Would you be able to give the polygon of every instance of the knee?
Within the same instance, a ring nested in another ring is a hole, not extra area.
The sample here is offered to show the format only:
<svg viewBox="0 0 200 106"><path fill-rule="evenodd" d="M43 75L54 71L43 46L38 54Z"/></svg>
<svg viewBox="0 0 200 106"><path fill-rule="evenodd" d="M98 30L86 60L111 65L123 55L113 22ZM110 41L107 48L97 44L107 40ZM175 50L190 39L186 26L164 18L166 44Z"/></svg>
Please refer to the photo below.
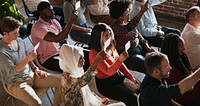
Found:
<svg viewBox="0 0 200 106"><path fill-rule="evenodd" d="M41 106L42 105L42 101L39 99L35 98L29 102L28 105L31 106Z"/></svg>

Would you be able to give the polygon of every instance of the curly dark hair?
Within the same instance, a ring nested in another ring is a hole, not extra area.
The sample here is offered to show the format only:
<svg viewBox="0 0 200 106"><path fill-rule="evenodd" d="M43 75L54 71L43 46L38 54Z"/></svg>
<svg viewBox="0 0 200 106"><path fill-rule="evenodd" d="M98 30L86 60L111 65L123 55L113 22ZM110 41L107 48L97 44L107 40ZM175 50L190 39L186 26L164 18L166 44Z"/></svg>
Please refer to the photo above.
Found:
<svg viewBox="0 0 200 106"><path fill-rule="evenodd" d="M179 43L181 40L180 36L174 33L170 33L166 35L161 46L161 52L167 55L169 59L171 66L175 65L176 66L181 70L187 75L190 74L191 68L187 55L184 52L181 56L179 53L179 50L178 49Z"/></svg>

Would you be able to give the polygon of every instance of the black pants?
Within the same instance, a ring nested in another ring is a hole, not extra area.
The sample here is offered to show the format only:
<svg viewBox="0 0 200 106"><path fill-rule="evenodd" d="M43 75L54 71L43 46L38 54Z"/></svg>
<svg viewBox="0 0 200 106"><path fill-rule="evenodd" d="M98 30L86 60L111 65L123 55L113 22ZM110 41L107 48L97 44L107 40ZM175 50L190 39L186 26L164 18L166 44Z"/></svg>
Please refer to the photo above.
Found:
<svg viewBox="0 0 200 106"><path fill-rule="evenodd" d="M59 62L59 54L57 55L55 55L50 58L43 63L43 66L48 69L52 70L56 70L54 71L58 72L62 73L63 71L64 70L60 69Z"/></svg>
<svg viewBox="0 0 200 106"><path fill-rule="evenodd" d="M123 83L125 77L119 70L116 74L110 77L104 79L100 79L96 77L96 82L98 91L103 95L109 98L120 101L124 102L126 106L137 106L137 97L135 93L134 93L126 87Z"/></svg>

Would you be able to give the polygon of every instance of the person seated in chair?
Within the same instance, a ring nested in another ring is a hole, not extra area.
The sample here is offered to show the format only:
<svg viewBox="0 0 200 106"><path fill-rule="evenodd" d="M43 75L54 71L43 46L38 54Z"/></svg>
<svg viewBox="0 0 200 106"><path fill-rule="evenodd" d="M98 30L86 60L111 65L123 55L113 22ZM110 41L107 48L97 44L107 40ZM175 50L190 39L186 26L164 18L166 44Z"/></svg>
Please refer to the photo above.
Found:
<svg viewBox="0 0 200 106"><path fill-rule="evenodd" d="M7 87L8 91L20 100L24 102L30 106L41 106L42 102L34 90L35 89L47 88L51 87L55 87L54 106L61 104L62 103L59 89L61 81L61 78L48 73L38 69L36 65L31 61L36 58L37 54L35 50L34 50L29 53L27 53L25 44L22 39L18 37L19 35L19 29L20 25L21 25L19 21L9 16L5 17L4 17L0 25L1 29L2 34L3 32L3 37L0 42L0 70L2 74L1 78L2 77L4 77Z"/></svg>
<svg viewBox="0 0 200 106"><path fill-rule="evenodd" d="M99 23L100 22L105 23L109 25L111 25L114 21L115 20L110 17L109 9L109 6L108 6L111 0L83 0L85 5L89 9L90 15L91 20L95 23Z"/></svg>
<svg viewBox="0 0 200 106"><path fill-rule="evenodd" d="M188 76L193 73L194 69L193 71L192 69L187 56L184 52L185 48L185 43L183 39L178 35L174 33L170 33L166 35L163 41L161 48L161 52L167 55L169 59L170 64L172 68L170 72L170 75L166 80L168 84L172 84L176 83L180 81ZM192 89L182 95L178 96L174 98L173 99L184 106L190 106L188 105L195 106L200 106L200 91L199 93L200 87L200 82L198 82Z"/></svg>
<svg viewBox="0 0 200 106"><path fill-rule="evenodd" d="M84 59L83 48L70 45L66 44L63 44L61 47L60 57L60 61L59 61L61 69L63 69L64 75L62 79L62 92L64 99L64 104L67 106L99 106L104 104L105 105L109 103L110 102L108 98L101 98L97 96L94 95L91 91L88 85L87 85L97 73L96 68L99 62L103 61L106 57L106 53L103 51L98 54L95 59L94 63L90 66L84 74L83 66L85 61Z"/></svg>
<svg viewBox="0 0 200 106"><path fill-rule="evenodd" d="M116 46L118 53L122 53L125 49L125 45L129 40L130 42L130 49L128 50L129 56L124 62L129 69L137 71L144 73L146 72L146 69L144 65L145 53L150 52L154 50L150 47L149 47L148 43L141 35L137 30L136 28L137 24L142 16L148 8L148 1L142 5L140 12L134 18L130 19L130 7L132 3L132 0L115 0L111 2L109 7L110 9L110 16L114 19L116 19L116 21L111 27L114 33L117 45Z"/></svg>
<svg viewBox="0 0 200 106"><path fill-rule="evenodd" d="M95 63L95 57L103 50L107 53L106 57L103 61L98 63L97 70L98 72L96 76L95 75L96 85L98 90L102 95L111 99L112 99L123 102L126 106L137 106L137 98L136 91L139 89L132 90L134 89L130 89L130 87L136 88L137 87L133 85L140 85L140 82L134 78L134 77L124 64L123 61L124 61L128 58L129 54L125 51L123 52L119 55L115 48L116 42L115 44L114 34L111 28L111 27L104 23L97 23L99 24L95 25L92 31L91 38L89 44L89 48L91 49L89 55L89 61L91 65ZM124 82L126 78L129 82L130 81L129 87L125 84L124 83ZM105 47L104 43L108 40L110 40L108 47Z"/></svg>
<svg viewBox="0 0 200 106"><path fill-rule="evenodd" d="M77 17L77 12L75 12L72 15L71 19L63 30L62 29L60 25L56 19L53 19L54 15L54 12L50 3L48 2L40 2L38 6L38 12L40 13L40 17L39 20L36 21L32 27L31 33L32 41L33 39L33 44L36 45L39 43L40 43L38 48L37 50L39 57L39 59L41 63L45 68L59 72L64 72L60 69L59 64L59 60L60 44L61 44L67 41L64 39L66 39L70 31L73 24Z"/></svg>
<svg viewBox="0 0 200 106"><path fill-rule="evenodd" d="M158 25L157 20L155 14L153 10L153 6L158 5L166 1L167 0L149 0L149 7L145 13L144 13L139 22L137 25L137 29L146 40L148 41L151 46L160 47L162 43L163 39L165 35L171 32L173 33L177 33L179 35L181 34L180 30L177 29L164 26ZM132 7L133 7L131 13L132 18L138 14L141 9L141 5L147 1L148 0L135 0L135 2Z"/></svg>
<svg viewBox="0 0 200 106"><path fill-rule="evenodd" d="M93 26L87 23L84 13L85 9L82 5L82 3L80 3L80 7L76 10L80 13L79 14L74 24L70 33L72 39L73 39L78 42L85 44L88 44L90 37ZM64 4L63 5L63 9L65 20L64 20L67 25L70 20L71 16L75 10L75 6L77 2L77 0L65 0Z"/></svg>
<svg viewBox="0 0 200 106"><path fill-rule="evenodd" d="M148 53L145 58L145 65L147 69L147 72L145 77L143 81L142 82L140 89L140 94L139 99L141 103L142 106L182 106L171 98L173 98L177 96L181 96L182 95L188 91L188 93L199 80L200 78L200 68L198 69L193 73L181 80L176 83L172 84L167 84L166 79L167 78L170 76L170 72L172 68L169 61L168 56L160 52L150 52L152 53Z"/></svg>

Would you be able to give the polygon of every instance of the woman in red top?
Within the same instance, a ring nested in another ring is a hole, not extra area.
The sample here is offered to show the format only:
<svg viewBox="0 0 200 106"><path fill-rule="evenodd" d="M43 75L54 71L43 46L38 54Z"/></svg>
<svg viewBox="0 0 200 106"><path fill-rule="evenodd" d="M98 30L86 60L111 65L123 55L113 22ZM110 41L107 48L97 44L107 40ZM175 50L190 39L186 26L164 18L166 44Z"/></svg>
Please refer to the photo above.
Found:
<svg viewBox="0 0 200 106"><path fill-rule="evenodd" d="M89 44L90 49L89 58L90 64L92 64L96 56L102 49L106 48L105 52L107 53L107 57L104 61L99 63L97 67L98 74L95 76L98 91L103 95L109 98L120 101L124 102L127 106L137 106L137 96L129 89L123 84L125 78L127 78L134 82L134 83L138 83L123 63L123 61L127 59L128 58L128 54L126 51L122 52L119 56L115 48L115 44L114 35L111 28L107 25L102 23L95 25L93 29L91 34L91 38ZM108 40L110 40L110 44L107 48L105 46L107 45L103 44Z"/></svg>
<svg viewBox="0 0 200 106"><path fill-rule="evenodd" d="M171 33L167 34L163 41L161 48L161 52L165 53L168 57L170 62L170 64L172 68L169 76L166 80L168 84L173 84L177 83L188 76L192 73L192 69L189 62L187 55L184 52L185 48L184 47L184 40L178 35L174 33ZM187 92L180 96L173 98L175 101L183 105L184 106L200 106L200 82L198 82L191 90Z"/></svg>

